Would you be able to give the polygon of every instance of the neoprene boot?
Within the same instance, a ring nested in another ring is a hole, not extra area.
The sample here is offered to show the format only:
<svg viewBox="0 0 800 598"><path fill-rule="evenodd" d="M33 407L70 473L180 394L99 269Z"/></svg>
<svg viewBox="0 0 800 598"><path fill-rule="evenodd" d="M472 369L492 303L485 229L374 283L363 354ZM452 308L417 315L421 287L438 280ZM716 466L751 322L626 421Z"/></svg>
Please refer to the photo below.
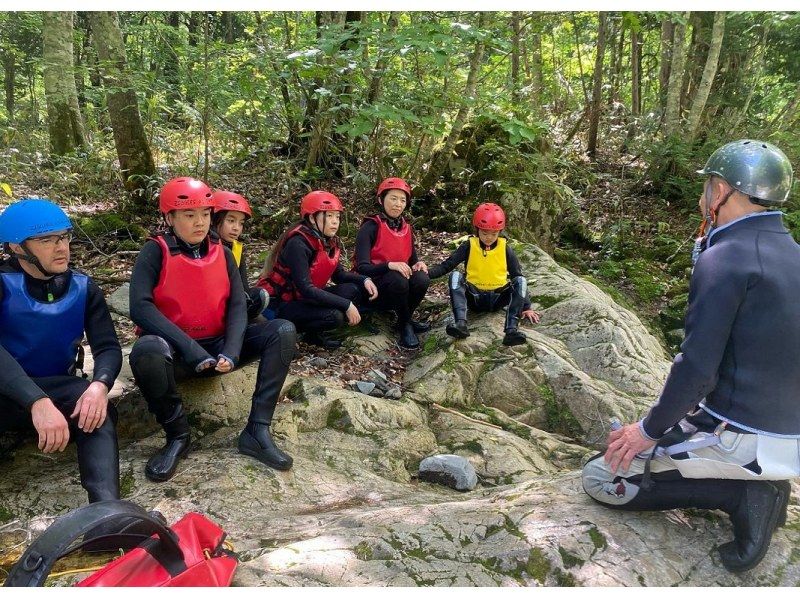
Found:
<svg viewBox="0 0 800 598"><path fill-rule="evenodd" d="M511 299L507 309L504 331L503 345L508 346L513 346L523 344L527 341L527 336L518 329L519 318L524 306L525 296L527 292L527 282L524 277L519 276L512 279L511 284Z"/></svg>
<svg viewBox="0 0 800 598"><path fill-rule="evenodd" d="M336 339L329 337L323 333L312 331L308 331L303 336L303 341L309 344L319 346L325 349L332 350L340 348L343 344L341 340Z"/></svg>
<svg viewBox="0 0 800 598"><path fill-rule="evenodd" d="M269 296L265 289L258 287L254 287L247 290L247 299L246 303L248 320L252 320L260 315L268 305L269 301Z"/></svg>
<svg viewBox="0 0 800 598"><path fill-rule="evenodd" d="M275 445L269 430L269 425L249 422L238 438L238 449L240 453L253 457L272 468L284 471L289 470L293 463L292 457L287 454Z"/></svg>
<svg viewBox="0 0 800 598"><path fill-rule="evenodd" d="M76 424L72 424L70 428L77 446L78 462L81 484L87 492L89 503L107 500L117 500L120 495L118 442L115 427L117 416L116 408L109 402L106 419L102 425L90 433L86 433L79 429Z"/></svg>
<svg viewBox="0 0 800 598"><path fill-rule="evenodd" d="M458 339L462 339L467 338L470 334L466 320L458 320L453 323L449 323L446 327L446 333L450 336Z"/></svg>
<svg viewBox="0 0 800 598"><path fill-rule="evenodd" d="M414 332L417 333L423 333L429 331L431 328L431 324L427 322L424 322L412 319L410 322Z"/></svg>
<svg viewBox="0 0 800 598"><path fill-rule="evenodd" d="M734 530L734 540L718 547L722 562L726 569L732 572L743 572L754 568L765 556L770 544L773 533L785 511L789 496L788 483L778 485L764 481L746 481L745 489L737 508L729 514Z"/></svg>
<svg viewBox="0 0 800 598"><path fill-rule="evenodd" d="M504 337L502 343L505 346L514 346L523 344L528 340L525 334L516 328L505 330Z"/></svg>
<svg viewBox="0 0 800 598"><path fill-rule="evenodd" d="M178 404L173 413L162 425L166 434L166 445L148 460L145 470L145 474L148 479L155 482L161 482L169 480L174 474L180 459L188 453L190 446L190 428L187 416L183 408L182 404Z"/></svg>
<svg viewBox="0 0 800 598"><path fill-rule="evenodd" d="M401 325L399 337L399 345L404 348L411 349L417 349L420 344L412 325L410 321Z"/></svg>

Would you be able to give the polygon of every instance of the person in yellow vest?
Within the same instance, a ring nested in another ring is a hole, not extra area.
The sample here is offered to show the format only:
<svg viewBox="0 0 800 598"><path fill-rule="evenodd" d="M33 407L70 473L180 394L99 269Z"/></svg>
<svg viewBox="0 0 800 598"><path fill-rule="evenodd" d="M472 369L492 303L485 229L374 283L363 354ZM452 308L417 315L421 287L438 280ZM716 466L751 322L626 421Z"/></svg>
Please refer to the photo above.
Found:
<svg viewBox="0 0 800 598"><path fill-rule="evenodd" d="M249 321L255 318L267 307L269 296L262 288L249 286L246 261L244 254L244 245L239 239L243 232L246 221L252 217L252 211L247 201L243 196L229 191L218 190L213 193L212 198L214 209L212 229L216 232L223 244L231 250L238 268L247 297L247 312Z"/></svg>
<svg viewBox="0 0 800 598"><path fill-rule="evenodd" d="M483 203L475 210L472 222L478 232L463 243L443 262L429 269L430 279L436 279L450 272L449 289L454 318L454 322L446 327L447 334L458 339L468 338L467 308L480 312L495 311L507 306L507 313L505 321L503 344L509 346L524 344L528 338L518 329L519 319L527 319L532 323L539 322L539 314L531 309L531 304L527 296L527 282L521 271L519 261L506 238L499 235L505 227L506 219L501 207L493 203ZM459 271L453 271L460 263L465 263L466 277Z"/></svg>

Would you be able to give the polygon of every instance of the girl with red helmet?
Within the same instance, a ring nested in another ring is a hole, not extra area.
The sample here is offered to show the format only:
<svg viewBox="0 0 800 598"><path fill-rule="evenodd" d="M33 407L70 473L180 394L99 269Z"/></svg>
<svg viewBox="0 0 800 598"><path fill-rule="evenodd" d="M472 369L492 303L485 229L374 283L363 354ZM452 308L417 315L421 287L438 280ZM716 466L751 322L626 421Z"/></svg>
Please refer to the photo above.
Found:
<svg viewBox="0 0 800 598"><path fill-rule="evenodd" d="M201 181L187 177L169 180L160 190L158 203L168 229L145 242L136 260L130 282L130 313L140 335L129 356L131 368L149 408L166 432L166 445L148 460L144 474L152 481L166 481L174 475L179 461L190 448L190 426L176 383L176 370L184 376L208 376L228 373L243 361L261 358L248 422L238 441L238 450L276 469L288 470L293 460L273 443L269 430L273 413L296 346L296 335L293 323L283 320L248 324L245 293L233 253L209 233L214 202L210 188Z"/></svg>
<svg viewBox="0 0 800 598"><path fill-rule="evenodd" d="M373 283L367 276L345 271L340 263L341 247L337 235L343 206L337 196L325 191L317 190L307 194L301 199L300 212L302 220L283 234L268 257L257 285L270 294L270 306L274 306L276 316L294 322L298 330L305 333L303 341L331 349L341 347L341 341L326 336L324 332L340 327L346 321L351 326L357 325L362 318L356 305L363 298L362 291L372 300L379 294Z"/></svg>
<svg viewBox="0 0 800 598"><path fill-rule="evenodd" d="M267 307L269 296L261 287L249 287L246 260L244 253L244 245L239 239L244 229L245 222L252 217L252 211L247 201L243 196L229 191L217 190L212 194L212 201L214 205L214 211L212 219L212 230L217 233L222 243L231 250L238 266L243 286L247 295L247 311L249 319L254 319Z"/></svg>
<svg viewBox="0 0 800 598"><path fill-rule="evenodd" d="M378 310L394 311L397 315L400 347L414 349L420 347L416 333L430 330L429 324L413 320L412 316L427 291L430 281L426 264L418 259L415 247L412 225L402 216L411 201L411 188L405 180L395 177L382 180L377 189L377 201L381 209L378 213L365 218L357 234L355 255L353 261L356 272L372 277L381 295L373 307Z"/></svg>
<svg viewBox="0 0 800 598"><path fill-rule="evenodd" d="M531 304L527 296L527 281L522 274L518 258L505 237L501 237L500 233L506 226L505 214L499 205L492 203L483 203L474 211L473 224L477 232L457 248L446 260L430 269L430 278L438 278L450 272L449 283L450 297L455 321L446 327L447 334L458 339L468 338L467 311L468 307L478 312L495 311L507 306L503 344L509 346L524 344L528 338L517 328L520 318L535 322L539 322L539 315L531 309ZM461 263L465 264L466 275L454 270Z"/></svg>

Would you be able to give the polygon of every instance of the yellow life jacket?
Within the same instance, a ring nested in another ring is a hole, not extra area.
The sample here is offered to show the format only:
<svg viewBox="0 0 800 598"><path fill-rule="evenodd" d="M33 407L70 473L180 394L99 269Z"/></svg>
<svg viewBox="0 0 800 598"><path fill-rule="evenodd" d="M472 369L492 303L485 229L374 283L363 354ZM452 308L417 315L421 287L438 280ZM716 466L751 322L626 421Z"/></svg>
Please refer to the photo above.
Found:
<svg viewBox="0 0 800 598"><path fill-rule="evenodd" d="M239 266L241 262L241 258L243 251L243 244L237 240L233 240L232 243L231 250L235 259L236 265Z"/></svg>
<svg viewBox="0 0 800 598"><path fill-rule="evenodd" d="M508 279L508 271L506 255L506 246L507 240L499 236L495 248L486 250L482 247L478 236L471 236L469 240L470 244L470 250L467 262L466 280L480 290L493 290L504 286Z"/></svg>

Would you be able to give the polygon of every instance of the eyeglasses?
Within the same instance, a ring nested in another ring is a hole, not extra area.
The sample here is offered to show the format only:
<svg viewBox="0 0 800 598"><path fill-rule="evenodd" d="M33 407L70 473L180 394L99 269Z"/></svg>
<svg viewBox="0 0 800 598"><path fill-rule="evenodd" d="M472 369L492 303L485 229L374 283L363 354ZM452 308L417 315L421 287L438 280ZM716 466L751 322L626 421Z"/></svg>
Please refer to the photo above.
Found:
<svg viewBox="0 0 800 598"><path fill-rule="evenodd" d="M60 242L70 243L73 237L72 232L68 232L58 235L51 235L31 238L30 240L36 242L40 245L46 247L54 247Z"/></svg>

